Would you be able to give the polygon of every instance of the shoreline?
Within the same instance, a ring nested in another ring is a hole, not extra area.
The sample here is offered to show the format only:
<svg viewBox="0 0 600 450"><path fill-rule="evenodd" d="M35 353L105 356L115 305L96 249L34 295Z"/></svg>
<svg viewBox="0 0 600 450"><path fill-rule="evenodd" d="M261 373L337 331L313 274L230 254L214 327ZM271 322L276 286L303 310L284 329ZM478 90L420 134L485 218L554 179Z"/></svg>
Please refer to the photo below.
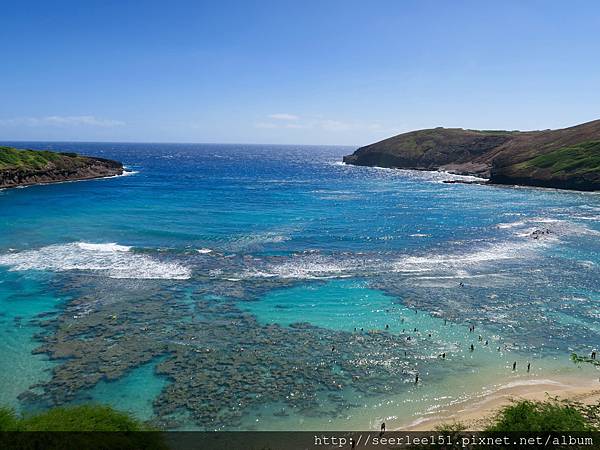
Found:
<svg viewBox="0 0 600 450"><path fill-rule="evenodd" d="M129 170L124 169L121 174L87 177L53 181L47 182L42 182L26 184L12 186L0 187L0 191L6 190L19 189L23 189L31 187L39 186L54 185L59 184L80 182L98 180L116 178L124 177L134 175L140 172L139 171Z"/></svg>
<svg viewBox="0 0 600 450"><path fill-rule="evenodd" d="M450 180L442 180L441 183L446 184L456 184L475 185L504 188L521 189L531 189L549 191L556 191L569 193L592 194L600 194L600 190L593 190L547 186L532 184L501 183L495 182L491 179L469 173L459 173L455 171L441 169L411 168L373 166L354 164L341 161L339 165L358 167L366 167L376 169L380 169L396 171L423 172L428 172L442 174L451 176L462 177Z"/></svg>
<svg viewBox="0 0 600 450"><path fill-rule="evenodd" d="M466 425L466 431L480 431L490 422L501 408L508 405L515 400L543 401L556 397L562 400L569 400L589 404L600 402L600 384L599 379L591 379L571 378L565 379L556 378L537 380L530 382L525 381L509 382L492 392L482 395L475 400L465 401L451 406L443 410L424 415L405 426L396 429L395 431L430 431L443 424L449 423L460 422Z"/></svg>

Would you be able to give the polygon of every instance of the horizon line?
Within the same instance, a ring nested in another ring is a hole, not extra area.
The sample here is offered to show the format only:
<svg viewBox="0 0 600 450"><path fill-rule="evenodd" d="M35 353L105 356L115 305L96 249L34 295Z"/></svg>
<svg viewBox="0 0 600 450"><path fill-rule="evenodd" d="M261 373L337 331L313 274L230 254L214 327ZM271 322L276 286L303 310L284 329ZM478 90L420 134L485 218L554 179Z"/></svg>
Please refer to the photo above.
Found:
<svg viewBox="0 0 600 450"><path fill-rule="evenodd" d="M185 142L167 141L113 141L91 140L40 140L36 139L32 140L18 139L0 139L0 144L7 143L48 143L89 144L99 143L100 144L152 144L175 145L233 145L274 146L304 146L309 147L313 146L330 147L354 147L358 148L364 145L350 144L289 144L267 143L233 142L193 142L189 141Z"/></svg>

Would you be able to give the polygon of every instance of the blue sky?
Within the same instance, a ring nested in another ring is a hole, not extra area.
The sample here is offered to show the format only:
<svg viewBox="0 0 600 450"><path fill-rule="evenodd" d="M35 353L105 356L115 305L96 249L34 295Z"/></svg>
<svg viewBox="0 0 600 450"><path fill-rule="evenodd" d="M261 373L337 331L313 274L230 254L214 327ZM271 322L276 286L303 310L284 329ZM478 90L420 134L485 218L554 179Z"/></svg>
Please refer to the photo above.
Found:
<svg viewBox="0 0 600 450"><path fill-rule="evenodd" d="M362 145L408 130L440 126L474 128L533 129L561 127L600 118L600 1L386 1L382 0L256 1L22 1L0 1L0 140L86 140L164 142L221 142Z"/></svg>

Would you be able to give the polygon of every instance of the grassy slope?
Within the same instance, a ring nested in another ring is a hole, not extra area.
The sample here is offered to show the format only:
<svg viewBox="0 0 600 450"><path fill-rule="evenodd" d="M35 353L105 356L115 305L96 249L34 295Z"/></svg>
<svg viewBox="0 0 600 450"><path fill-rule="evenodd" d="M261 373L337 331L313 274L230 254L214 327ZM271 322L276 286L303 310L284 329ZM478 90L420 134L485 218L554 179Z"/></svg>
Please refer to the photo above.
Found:
<svg viewBox="0 0 600 450"><path fill-rule="evenodd" d="M529 170L544 169L548 170L554 175L579 175L591 172L600 172L600 141L591 141L572 146L563 147L543 155L534 158L517 165L516 168L520 170Z"/></svg>
<svg viewBox="0 0 600 450"><path fill-rule="evenodd" d="M0 448L13 449L41 449L54 450L77 449L100 450L112 449L129 450L169 450L162 435L152 431L157 431L129 415L106 406L93 404L67 407L56 407L33 415L19 415L10 409L0 407ZM37 432L35 433L8 433L7 432L23 432ZM86 433L88 432L104 432L102 433Z"/></svg>
<svg viewBox="0 0 600 450"><path fill-rule="evenodd" d="M25 150L16 149L11 147L0 146L0 170L9 169L26 169L37 170L45 168L50 164L60 165L63 162L75 163L84 162L85 158L76 155L71 153L58 153L47 151Z"/></svg>

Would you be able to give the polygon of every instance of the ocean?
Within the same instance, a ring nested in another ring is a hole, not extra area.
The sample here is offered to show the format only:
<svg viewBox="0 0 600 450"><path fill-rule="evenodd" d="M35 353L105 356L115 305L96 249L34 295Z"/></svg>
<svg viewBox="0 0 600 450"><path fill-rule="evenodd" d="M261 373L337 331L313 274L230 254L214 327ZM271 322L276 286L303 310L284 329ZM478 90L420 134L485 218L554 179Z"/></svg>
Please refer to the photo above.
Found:
<svg viewBox="0 0 600 450"><path fill-rule="evenodd" d="M464 402L474 402L501 387L598 378L598 371L573 364L571 353L586 355L600 346L600 198L598 194L541 189L442 183L459 177L442 173L345 166L340 161L353 147L193 144L17 143L15 147L69 151L121 160L131 172L122 177L0 190L0 404L26 411L90 401L105 403L170 429L307 430L378 428L382 420L396 428Z"/></svg>

